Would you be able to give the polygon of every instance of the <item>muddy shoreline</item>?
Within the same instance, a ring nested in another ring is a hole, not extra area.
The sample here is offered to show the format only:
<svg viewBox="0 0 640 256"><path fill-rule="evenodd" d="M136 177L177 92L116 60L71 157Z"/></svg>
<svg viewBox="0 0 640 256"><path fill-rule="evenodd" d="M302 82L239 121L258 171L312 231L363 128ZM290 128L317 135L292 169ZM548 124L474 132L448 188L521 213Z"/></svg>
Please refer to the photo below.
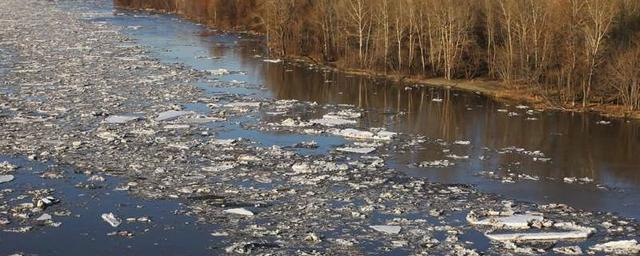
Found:
<svg viewBox="0 0 640 256"><path fill-rule="evenodd" d="M168 65L150 57L147 50L122 34L119 27L90 20L106 13L66 12L47 2L10 0L1 3L2 46L14 50L9 71L2 76L3 85L12 91L1 94L0 153L7 155L22 155L36 161L54 160L72 166L86 175L87 182L100 184L101 179L93 176L116 176L124 180L116 188L149 200L178 199L189 209L182 213L218 227L210 235L224 241L219 245L202 244L215 253L242 254L271 253L279 255L298 254L316 255L367 254L458 254L549 253L569 245L578 245L584 250L603 242L637 238L638 222L612 214L582 211L560 204L537 205L479 192L469 185L441 184L407 176L387 166L388 151L413 150L419 142L430 139L395 133L379 127L365 129L357 123L364 111L351 105L321 105L306 101L263 99L231 93L205 94L195 83L203 80L220 87L240 86L210 78L225 75L229 70L198 71L180 64ZM544 218L524 221L527 231L559 231L555 223L570 223L595 229L584 239L554 242L491 242L483 233L514 231L502 226L473 224L466 220L471 211L493 216L492 210L503 215L520 216L532 212ZM303 140L288 146L264 145L248 138L227 138L220 135L234 129L263 132L290 137L301 136L334 137L341 140L339 147L330 146L327 153L305 154L303 149L315 150L319 145ZM0 215L11 222L6 230L18 230L40 216L35 206L22 205L20 209L3 196L3 207L8 210ZM20 171L10 159L2 170L4 176ZM5 243L6 250L29 253L29 248L14 248ZM114 217L109 217L111 227L122 214L114 210ZM95 217L95 225L106 226L105 220ZM114 239L127 239L127 232L118 234ZM201 107L195 110L186 107L194 104ZM10 187L13 181L1 184ZM113 232L127 231L114 228Z"/></svg>

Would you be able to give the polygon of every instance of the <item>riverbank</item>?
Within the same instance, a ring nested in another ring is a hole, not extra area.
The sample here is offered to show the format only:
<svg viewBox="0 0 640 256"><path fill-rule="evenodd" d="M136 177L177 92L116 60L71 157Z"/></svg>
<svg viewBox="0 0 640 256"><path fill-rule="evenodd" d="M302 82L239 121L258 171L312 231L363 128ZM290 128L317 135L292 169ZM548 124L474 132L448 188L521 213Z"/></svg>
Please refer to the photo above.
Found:
<svg viewBox="0 0 640 256"><path fill-rule="evenodd" d="M540 110L549 110L580 113L590 112L598 114L605 117L614 118L631 119L636 120L640 119L640 111L630 111L624 106L612 104L599 104L591 103L583 108L579 102L571 105L559 105L543 98L538 90L525 86L513 86L510 88L501 81L484 79L480 78L476 79L459 79L449 80L442 78L423 78L408 76L400 74L385 74L368 70L336 67L325 65L314 60L298 56L285 58L286 60L305 63L309 65L320 65L324 68L337 72L353 75L364 76L379 79L385 79L395 82L399 82L398 86L419 85L448 88L480 94L488 97L497 101L513 104L525 104Z"/></svg>
<svg viewBox="0 0 640 256"><path fill-rule="evenodd" d="M418 84L436 87L441 87L450 88L482 94L499 101L517 104L526 104L541 110L551 110L581 113L582 112L593 112L608 118L640 119L640 111L631 111L627 107L616 104L590 103L584 108L580 102L563 104L546 99L539 89L534 88L527 86L508 86L498 80L485 79L481 78L473 79L459 79L449 80L442 78L424 78L392 73L386 74L370 70L343 67L321 63L314 59L300 56L278 56L290 61L302 62L315 65L320 65L324 68L333 70L335 72L342 72L347 74L365 76L410 84ZM180 13L166 12L160 9L154 9L146 8L144 11L175 14L190 20L190 16ZM229 32L244 33L253 36L258 36L261 34L250 31L225 30ZM204 23L204 25L215 29L219 29L212 25ZM193 18L194 23L203 21ZM125 5L118 8L129 9Z"/></svg>
<svg viewBox="0 0 640 256"><path fill-rule="evenodd" d="M616 93L610 91L615 89L603 83L597 83L593 85L592 92L586 106L582 105L579 93L574 93L567 98L574 98L574 101L563 102L560 96L552 95L554 92L549 93L544 91L554 91L554 89L540 89L535 86L524 86L505 85L500 80L486 79L486 68L479 68L475 70L479 75L477 79L467 80L461 79L449 80L438 78L426 78L405 74L383 74L375 70L382 70L383 66L373 64L374 67L370 70L363 70L351 67L358 65L344 64L349 57L352 61L358 58L357 54L358 49L353 46L357 45L356 39L350 43L349 39L351 35L342 35L338 38L334 38L330 36L332 42L324 45L324 48L318 46L324 37L320 35L320 29L318 26L321 22L305 16L306 11L314 10L321 12L319 5L310 4L304 8L295 9L296 3L290 6L281 8L291 8L303 16L300 20L307 22L306 25L297 24L297 22L291 22L269 28L272 30L282 30L303 32L308 39L300 39L297 34L289 36L287 40L284 35L280 38L271 37L272 42L266 42L276 51L284 52L282 58L299 59L301 52L315 58L319 56L330 55L334 55L327 58L337 61L334 63L319 63L318 60L313 60L313 63L323 65L327 64L333 67L338 67L337 70L341 72L364 75L375 77L384 77L388 79L395 80L409 81L413 83L427 84L433 86L451 87L462 90L479 92L501 101L515 102L529 104L541 109L555 110L573 112L590 112L597 113L603 116L615 118L636 119L640 119L640 110L633 111L627 106L621 105L623 101L620 95L620 91ZM152 10L159 11L170 10L182 17L193 20L195 22L201 22L205 25L212 26L218 22L220 24L218 28L227 29L231 31L235 29L254 30L258 33L266 33L266 28L270 23L264 21L264 17L271 17L270 14L275 11L274 6L264 4L263 8L258 8L256 3L248 4L246 6L237 4L247 9L240 9L234 4L222 4L212 1L194 1L189 4L181 4L177 1L171 1L165 2L150 0L121 0L116 2L121 4L123 8L134 7L144 8L148 11L152 8L158 8ZM587 67L575 68L563 62L553 64L549 63L543 63L548 66L540 69L542 80L547 81L557 81L559 85L549 86L556 88L561 87L565 84L573 84L572 92L580 92L579 83L586 83L586 73L574 74L567 76L557 77L553 74L567 74L568 70L580 73ZM409 56L400 56L407 52L412 55L418 54L417 49L404 51L400 50L402 54L392 57L387 60L382 60L387 57L379 53L381 45L375 45L378 36L374 39L367 38L365 45L360 45L361 51L364 46L364 48L374 47L371 49L365 49L364 54L364 59L368 61L373 60L372 63L389 63L394 62L397 58L414 60L414 63L402 63L406 66L419 66L418 61L419 57ZM608 65L612 65L617 59L616 54L611 54L611 56L603 57L601 66L596 73L597 80L607 81L611 82L613 74L603 74L612 67L604 68ZM461 54L482 55L482 53L476 52L466 52L467 50L472 51L485 47L481 44L488 41L499 41L499 38L485 38L473 47L464 47ZM525 69L522 71L512 71L515 80L526 80L526 70L532 67L519 67ZM495 5L480 5L474 7L479 10L487 8L484 12L490 13L496 11L500 12ZM501 64L495 59L485 59L481 60L487 65L492 65L499 70ZM337 34L346 33L347 29L341 29L337 27L332 22L332 25L324 25L331 27L332 31ZM580 51L579 46L582 43L574 42L573 46L578 48L566 50L570 52ZM401 43L398 37L398 45L403 46L410 45L414 45L415 42L407 42ZM424 73L427 75L436 73L440 74L445 71L440 70L433 70ZM440 44L442 40L436 40L435 44L437 49L442 49L444 46ZM403 36L404 40L414 38L419 35L414 34ZM531 55L529 48L518 51L518 55L520 52ZM369 27L369 33L371 33L371 29L381 29L379 23L378 25ZM555 49L549 52L556 54L566 49ZM628 49L622 49L618 50L611 49L606 52L628 51ZM564 11L569 11L568 6L557 6ZM432 33L439 34L438 30L428 32L431 41ZM563 34L561 30L552 32L546 36L551 36L555 33ZM621 81L617 81L618 86L623 86L627 82ZM314 40L315 44L305 44L306 40ZM529 59L529 56L520 56L515 59ZM420 48L422 51L429 51L430 46L422 46L428 49ZM237 15L238 9L246 12L242 15ZM412 74L421 72L414 69L413 71L405 71ZM498 27L488 31L501 31L502 29ZM370 8L376 9L381 8L379 5L374 5ZM564 79L578 79L574 81L559 81ZM485 24L476 24L478 30ZM475 41L475 37L469 36L468 40ZM619 45L632 45L630 41ZM525 40L522 44L523 47L530 40ZM349 56L336 55L336 53L342 53ZM557 57L546 57L542 59L553 59ZM337 44L335 40L345 40ZM501 54L497 52L493 52L493 56ZM308 15L316 18L321 17L316 15ZM304 31L298 30L302 27L306 27ZM607 103L603 103L601 99L606 99ZM417 22L421 24L426 21L422 20ZM429 56L421 56L427 58L434 53L430 53ZM386 33L392 28L387 27ZM578 10L573 13L583 13ZM579 27L582 24L572 24ZM335 13L339 13L345 10L340 10ZM236 17L235 19L229 20L231 17ZM342 18L348 19L348 15ZM278 22L271 19L270 22ZM422 40L417 44L422 44ZM587 60L577 60L582 62ZM463 66L460 62L458 66ZM377 33L383 33L381 30ZM429 41L431 45L434 42ZM333 48L328 51L327 48ZM304 59L306 61L312 58ZM432 20L427 23L431 24ZM429 26L425 29L429 30ZM408 33L405 31L400 33ZM388 45L387 41L384 45ZM480 61L476 59L472 61ZM458 73L462 72L458 69ZM550 48L555 48L555 45ZM495 49L492 51L499 51ZM324 53L326 51L331 53ZM556 58L563 58L559 56ZM369 40L371 40L371 46Z"/></svg>

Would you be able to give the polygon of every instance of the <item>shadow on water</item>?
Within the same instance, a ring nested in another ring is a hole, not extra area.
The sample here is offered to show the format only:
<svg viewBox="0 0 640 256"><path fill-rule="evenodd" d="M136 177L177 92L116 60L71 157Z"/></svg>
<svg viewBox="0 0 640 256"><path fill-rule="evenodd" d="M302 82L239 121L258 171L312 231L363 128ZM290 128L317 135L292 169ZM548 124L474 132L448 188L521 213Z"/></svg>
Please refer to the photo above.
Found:
<svg viewBox="0 0 640 256"><path fill-rule="evenodd" d="M474 184L483 191L506 195L511 198L539 202L559 202L589 210L612 211L631 217L640 218L640 158L635 157L640 150L640 121L610 120L610 124L599 124L603 119L599 115L531 110L515 104L500 103L478 94L434 87L423 87L399 84L324 70L320 68L292 63L269 63L256 56L263 54L260 40L239 34L217 33L174 16L117 10L103 8L104 16L90 18L95 22L105 22L121 26L124 32L140 43L149 47L154 56L167 63L180 63L202 70L226 69L233 72L229 75L212 78L214 82L203 82L198 85L209 93L229 93L281 99L296 99L328 104L352 104L365 110L366 114L362 122L365 126L382 127L414 136L423 136L429 141L411 149L391 154L392 166L411 175L425 177L437 182ZM454 166L443 168L418 168L416 163L446 158L447 152L470 156L467 160L456 160ZM518 181L514 184L481 176L482 171L490 171L499 176L506 177L522 174L538 177L540 181ZM261 133L235 130L230 132L228 137L248 136L255 138L265 137L276 145L281 138ZM516 152L504 152L505 148L520 149L530 152L541 151L550 162L533 161L532 157ZM585 177L595 180L589 184L565 184L563 177ZM470 146L458 147L450 144L454 140L469 140ZM243 82L237 86L221 86L216 81ZM449 144L432 143L437 138Z"/></svg>

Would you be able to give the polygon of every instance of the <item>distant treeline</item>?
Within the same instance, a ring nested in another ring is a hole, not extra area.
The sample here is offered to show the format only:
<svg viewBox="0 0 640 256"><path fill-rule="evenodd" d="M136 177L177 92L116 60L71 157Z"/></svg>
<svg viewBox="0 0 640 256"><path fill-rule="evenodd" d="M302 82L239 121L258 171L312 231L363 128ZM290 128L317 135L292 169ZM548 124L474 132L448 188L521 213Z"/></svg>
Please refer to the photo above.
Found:
<svg viewBox="0 0 640 256"><path fill-rule="evenodd" d="M132 8L149 8L175 12L197 21L225 29L251 30L265 35L272 55L291 56L305 56L339 67L371 70L382 73L404 75L415 77L443 77L447 79L484 78L503 81L505 87L535 89L550 102L560 105L620 104L631 110L640 110L640 1L636 0L115 0L116 4Z"/></svg>

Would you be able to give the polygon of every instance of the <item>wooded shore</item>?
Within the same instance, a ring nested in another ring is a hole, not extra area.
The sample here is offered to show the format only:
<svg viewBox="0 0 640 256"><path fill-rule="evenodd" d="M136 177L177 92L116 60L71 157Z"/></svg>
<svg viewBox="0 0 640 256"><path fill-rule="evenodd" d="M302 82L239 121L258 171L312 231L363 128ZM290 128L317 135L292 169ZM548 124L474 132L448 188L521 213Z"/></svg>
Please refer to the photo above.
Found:
<svg viewBox="0 0 640 256"><path fill-rule="evenodd" d="M113 0L119 7L170 12L219 29L234 31L251 31L264 35L270 55L285 58L303 58L347 72L373 75L419 83L448 86L481 92L497 98L528 102L539 107L577 111L595 111L612 116L636 118L640 107L640 45L637 41L640 29L640 2L631 0L561 0L480 0L472 1L450 0L329 0L309 1L287 0L250 0L238 1L216 0Z"/></svg>

